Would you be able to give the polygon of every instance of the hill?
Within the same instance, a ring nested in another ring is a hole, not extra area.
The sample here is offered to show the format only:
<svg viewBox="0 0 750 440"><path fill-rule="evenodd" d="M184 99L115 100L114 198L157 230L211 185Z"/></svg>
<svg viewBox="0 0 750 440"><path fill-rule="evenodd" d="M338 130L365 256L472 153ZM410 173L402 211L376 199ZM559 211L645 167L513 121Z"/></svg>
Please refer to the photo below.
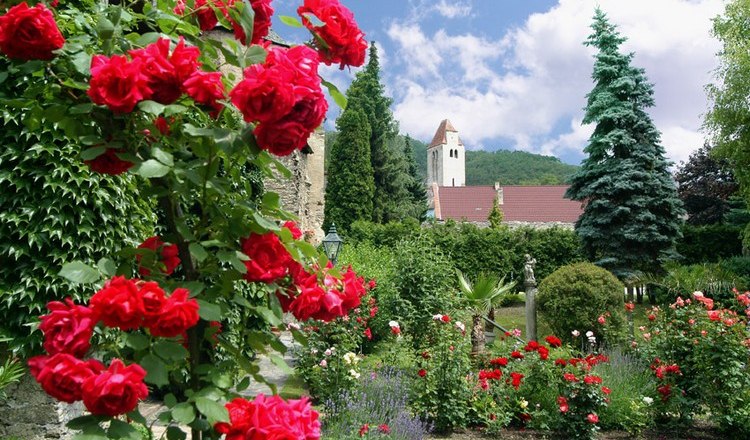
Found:
<svg viewBox="0 0 750 440"><path fill-rule="evenodd" d="M493 152L481 151L466 151L466 185L491 185L498 182L504 185L544 185L565 184L568 177L577 170L578 166L563 163L557 157L540 155L521 151L498 150ZM422 176L426 181L427 173L427 143L412 138L412 144L415 154L415 158ZM395 151L403 151L405 136L400 135L391 141L390 147ZM338 133L332 131L327 131L326 136L327 151Z"/></svg>

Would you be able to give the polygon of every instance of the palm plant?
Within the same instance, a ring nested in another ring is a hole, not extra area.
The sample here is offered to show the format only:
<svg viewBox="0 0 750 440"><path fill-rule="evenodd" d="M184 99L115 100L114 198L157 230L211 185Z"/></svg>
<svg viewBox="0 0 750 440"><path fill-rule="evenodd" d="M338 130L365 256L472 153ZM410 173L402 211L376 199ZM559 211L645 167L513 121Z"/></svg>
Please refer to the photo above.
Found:
<svg viewBox="0 0 750 440"><path fill-rule="evenodd" d="M505 277L499 279L496 275L484 273L479 274L474 283L467 279L462 272L457 271L459 284L461 291L465 298L472 316L472 330L471 334L472 346L472 352L476 354L484 352L486 343L484 327L483 317L487 315L493 306L499 302L507 293L511 292L516 282L504 283Z"/></svg>

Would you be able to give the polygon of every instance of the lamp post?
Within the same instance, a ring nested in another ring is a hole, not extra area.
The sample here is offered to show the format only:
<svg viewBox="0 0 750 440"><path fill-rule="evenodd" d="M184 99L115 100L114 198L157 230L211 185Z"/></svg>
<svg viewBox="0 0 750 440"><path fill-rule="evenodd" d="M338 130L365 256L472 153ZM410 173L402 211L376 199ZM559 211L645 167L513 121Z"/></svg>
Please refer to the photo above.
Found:
<svg viewBox="0 0 750 440"><path fill-rule="evenodd" d="M333 223L329 229L328 233L322 241L325 253L329 260L332 262L333 266L336 266L339 253L343 244L343 240L337 233L335 225Z"/></svg>

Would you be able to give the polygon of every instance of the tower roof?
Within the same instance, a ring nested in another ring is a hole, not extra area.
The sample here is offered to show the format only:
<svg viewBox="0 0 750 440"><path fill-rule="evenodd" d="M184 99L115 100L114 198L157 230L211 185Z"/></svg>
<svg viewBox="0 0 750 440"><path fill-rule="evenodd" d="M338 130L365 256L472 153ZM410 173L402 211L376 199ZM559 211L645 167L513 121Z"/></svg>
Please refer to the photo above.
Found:
<svg viewBox="0 0 750 440"><path fill-rule="evenodd" d="M446 132L454 132L458 133L458 131L456 130L448 119L444 119L440 124L430 144L429 143L429 148L447 143L447 139ZM463 144L459 137L458 144L462 146Z"/></svg>

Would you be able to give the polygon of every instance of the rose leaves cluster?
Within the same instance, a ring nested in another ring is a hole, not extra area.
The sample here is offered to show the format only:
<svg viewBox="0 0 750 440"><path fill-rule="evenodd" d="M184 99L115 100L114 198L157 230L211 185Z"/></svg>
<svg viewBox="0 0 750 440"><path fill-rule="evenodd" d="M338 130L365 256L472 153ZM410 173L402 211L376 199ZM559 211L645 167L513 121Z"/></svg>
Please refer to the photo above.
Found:
<svg viewBox="0 0 750 440"><path fill-rule="evenodd" d="M244 440L248 439L261 440L284 439L307 440L319 440L321 436L319 414L314 410L307 398L286 401L277 395L267 396L261 393L251 401L240 398L235 399L225 405L229 413L230 423L217 423L214 428L218 433L226 435L226 440Z"/></svg>
<svg viewBox="0 0 750 440"><path fill-rule="evenodd" d="M44 4L38 3L31 9L25 1L10 8L6 14L0 17L0 52L9 58L26 61L31 60L50 60L54 58L54 51L63 48L65 40L58 27L53 14Z"/></svg>
<svg viewBox="0 0 750 440"><path fill-rule="evenodd" d="M181 261L178 255L178 249L177 245L164 243L158 236L153 236L144 241L138 248L151 250L157 254L159 262L164 265L162 272L168 276L172 274ZM151 272L148 268L139 265L139 273L144 276L149 276ZM136 258L139 264L141 263L142 255L138 254Z"/></svg>

